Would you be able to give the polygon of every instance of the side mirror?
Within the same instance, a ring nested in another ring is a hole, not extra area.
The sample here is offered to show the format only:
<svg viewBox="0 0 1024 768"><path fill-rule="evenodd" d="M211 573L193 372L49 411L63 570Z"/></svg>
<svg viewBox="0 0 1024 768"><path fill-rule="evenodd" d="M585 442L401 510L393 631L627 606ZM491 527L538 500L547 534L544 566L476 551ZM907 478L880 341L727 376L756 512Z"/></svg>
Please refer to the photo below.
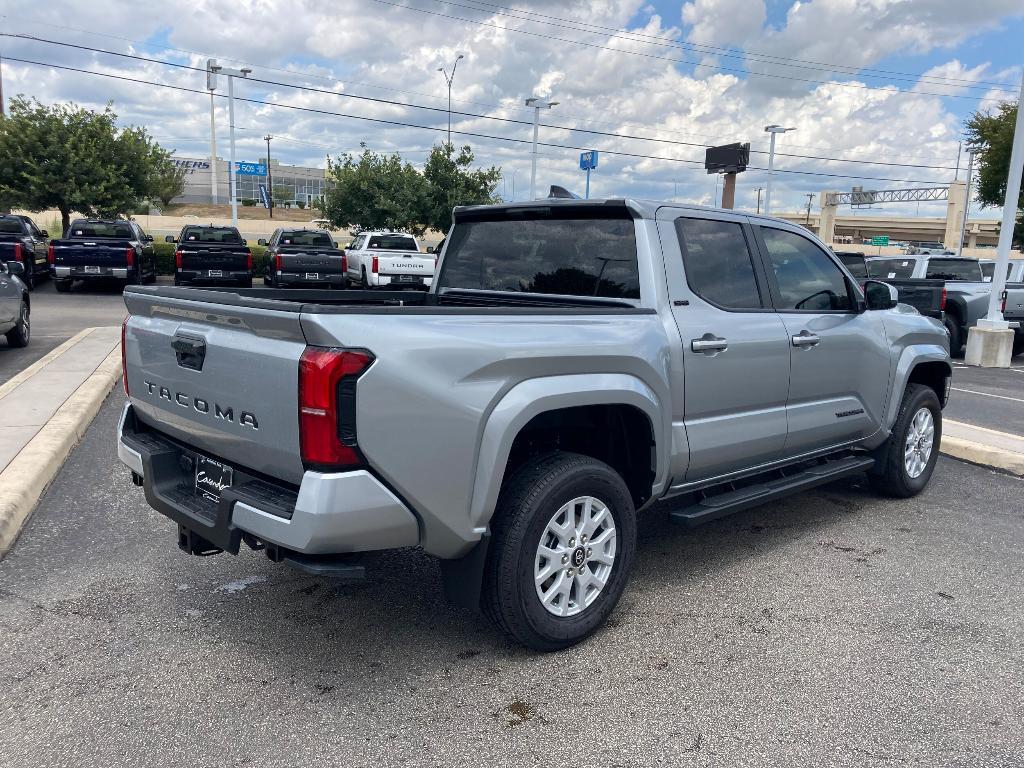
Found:
<svg viewBox="0 0 1024 768"><path fill-rule="evenodd" d="M896 288L889 284L878 280L869 280L864 283L865 303L867 310L885 310L894 308L898 302L898 292Z"/></svg>
<svg viewBox="0 0 1024 768"><path fill-rule="evenodd" d="M427 246L426 249L426 253L431 254L435 253L435 247L433 246Z"/></svg>
<svg viewBox="0 0 1024 768"><path fill-rule="evenodd" d="M243 239L242 241L243 245L248 245L248 243L247 239Z"/></svg>
<svg viewBox="0 0 1024 768"><path fill-rule="evenodd" d="M262 246L266 246L268 242L267 239L263 238L259 238L257 242L258 245Z"/></svg>
<svg viewBox="0 0 1024 768"><path fill-rule="evenodd" d="M173 243L177 242L177 238L171 235L167 235L166 237L165 235L164 241L168 243Z"/></svg>
<svg viewBox="0 0 1024 768"><path fill-rule="evenodd" d="M8 273L14 276L21 277L25 274L25 265L21 262L14 261L10 262L7 262Z"/></svg>
<svg viewBox="0 0 1024 768"><path fill-rule="evenodd" d="M144 241L147 242L152 242L154 241L154 237L150 234L146 234L144 237Z"/></svg>
<svg viewBox="0 0 1024 768"><path fill-rule="evenodd" d="M40 235L44 238L48 238L50 236L49 235L48 231L44 229L40 231Z"/></svg>

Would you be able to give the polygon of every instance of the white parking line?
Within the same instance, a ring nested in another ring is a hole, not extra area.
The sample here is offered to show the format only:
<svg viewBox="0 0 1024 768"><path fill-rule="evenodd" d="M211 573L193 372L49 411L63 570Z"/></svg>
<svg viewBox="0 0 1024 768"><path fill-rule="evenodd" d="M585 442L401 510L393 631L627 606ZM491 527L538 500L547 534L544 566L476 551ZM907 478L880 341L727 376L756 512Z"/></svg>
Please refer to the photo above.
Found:
<svg viewBox="0 0 1024 768"><path fill-rule="evenodd" d="M999 399L1007 400L1022 403L1024 403L1024 398L1017 398L994 394L958 388L951 388L953 391Z"/></svg>

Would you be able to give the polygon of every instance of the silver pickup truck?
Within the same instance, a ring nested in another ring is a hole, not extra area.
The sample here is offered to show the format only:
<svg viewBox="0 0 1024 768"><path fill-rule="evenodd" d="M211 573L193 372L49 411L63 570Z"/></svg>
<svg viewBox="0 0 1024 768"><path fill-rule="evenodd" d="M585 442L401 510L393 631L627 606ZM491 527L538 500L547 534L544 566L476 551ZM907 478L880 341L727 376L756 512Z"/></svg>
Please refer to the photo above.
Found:
<svg viewBox="0 0 1024 768"><path fill-rule="evenodd" d="M241 544L312 572L358 575L352 552L416 546L439 558L445 591L455 600L482 607L511 637L535 649L557 649L579 641L601 626L622 593L636 556L637 511L668 498L672 520L690 526L864 471L881 492L906 498L924 489L935 466L951 372L947 335L941 324L897 303L894 288L868 279L863 290L829 250L799 226L737 212L628 200L554 200L519 204L458 208L440 260L438 278L429 292L205 290L134 286L126 292L125 387L129 397L119 428L118 453L153 507L175 522L180 549L193 554L238 553Z"/></svg>

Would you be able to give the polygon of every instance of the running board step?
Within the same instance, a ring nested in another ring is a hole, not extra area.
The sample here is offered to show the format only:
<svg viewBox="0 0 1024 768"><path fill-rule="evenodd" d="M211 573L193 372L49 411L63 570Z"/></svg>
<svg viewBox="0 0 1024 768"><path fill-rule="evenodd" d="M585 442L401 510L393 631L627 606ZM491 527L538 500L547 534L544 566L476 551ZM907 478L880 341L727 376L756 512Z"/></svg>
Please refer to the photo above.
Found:
<svg viewBox="0 0 1024 768"><path fill-rule="evenodd" d="M867 456L853 456L827 461L807 468L797 473L705 498L696 503L670 512L669 516L672 521L689 526L693 526L706 522L839 479L866 471L874 465L874 459Z"/></svg>

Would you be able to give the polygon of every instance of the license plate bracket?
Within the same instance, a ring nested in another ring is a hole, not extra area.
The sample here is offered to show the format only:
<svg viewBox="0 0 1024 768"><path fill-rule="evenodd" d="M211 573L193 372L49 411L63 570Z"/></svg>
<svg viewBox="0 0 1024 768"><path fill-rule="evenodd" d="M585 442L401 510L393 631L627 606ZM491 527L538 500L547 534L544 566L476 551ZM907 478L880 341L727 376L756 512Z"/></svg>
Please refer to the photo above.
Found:
<svg viewBox="0 0 1024 768"><path fill-rule="evenodd" d="M98 274L101 272L101 268L98 266L85 266L83 271L87 274Z"/></svg>
<svg viewBox="0 0 1024 768"><path fill-rule="evenodd" d="M319 273L315 272L305 272L305 280L319 280Z"/></svg>
<svg viewBox="0 0 1024 768"><path fill-rule="evenodd" d="M233 482L233 468L219 461L197 454L195 458L195 474L194 478L196 493L213 502L219 501L221 491L232 486Z"/></svg>
<svg viewBox="0 0 1024 768"><path fill-rule="evenodd" d="M209 269L208 272L208 276L212 278L215 277L223 277L223 271L219 269Z"/></svg>

